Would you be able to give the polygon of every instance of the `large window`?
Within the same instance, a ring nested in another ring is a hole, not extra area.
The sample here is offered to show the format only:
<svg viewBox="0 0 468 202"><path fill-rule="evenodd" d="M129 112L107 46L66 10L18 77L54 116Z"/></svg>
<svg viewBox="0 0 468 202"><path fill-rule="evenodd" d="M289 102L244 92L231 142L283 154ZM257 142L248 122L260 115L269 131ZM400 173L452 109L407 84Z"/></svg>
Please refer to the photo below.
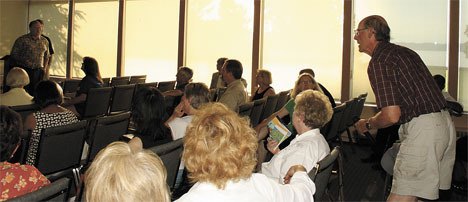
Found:
<svg viewBox="0 0 468 202"><path fill-rule="evenodd" d="M125 45L125 75L147 75L147 81L158 81L175 80L177 65L179 9L179 1L157 0L141 0L139 1L126 1L126 8Z"/></svg>
<svg viewBox="0 0 468 202"><path fill-rule="evenodd" d="M410 48L419 54L433 75L434 74L446 75L447 67L447 37L448 17L447 13L448 7L448 1L432 0L414 0L410 1L404 0L360 0L355 2L354 7L355 16L353 29L357 29L359 21L365 17L377 14L383 16L387 21L391 30L391 42L397 44ZM368 101L375 102L375 97L371 89L367 75L367 68L370 58L367 54L358 52L358 47L354 45L354 54L352 95L356 96L363 92L369 92ZM352 44L357 44L354 40Z"/></svg>
<svg viewBox="0 0 468 202"><path fill-rule="evenodd" d="M468 94L467 90L462 87L464 86L468 86L468 0L462 0L460 3L460 34L459 32L460 38L460 46L459 59L460 57L459 65L460 69L459 69L458 98L459 102L463 104L465 108L468 107Z"/></svg>
<svg viewBox="0 0 468 202"><path fill-rule="evenodd" d="M29 18L29 22L36 19L42 19L44 22L44 35L49 37L53 45L54 52L50 69L50 75L61 76L66 76L67 41L68 19L68 1L62 1L49 1L45 2L41 1L30 1Z"/></svg>
<svg viewBox="0 0 468 202"><path fill-rule="evenodd" d="M194 73L194 81L203 82L209 85L211 80L212 73L216 72L216 60L220 57L225 57L239 60L243 65L244 70L242 77L246 79L248 83L248 88L250 88L251 75L252 53L253 19L253 8L254 4L253 0L188 0L187 26L186 65L191 68L196 70Z"/></svg>
<svg viewBox="0 0 468 202"><path fill-rule="evenodd" d="M75 14L74 18L75 22L74 26L74 59L72 68L72 76L82 77L84 74L80 69L83 57L88 56L93 57L98 61L102 77L111 77L116 75L117 35L119 2L116 0L109 0L107 1L76 1L75 6Z"/></svg>
<svg viewBox="0 0 468 202"><path fill-rule="evenodd" d="M300 70L304 68L312 68L316 75L317 81L324 85L333 95L335 99L339 99L341 92L342 41L343 13L343 0L313 1L293 0L286 3L281 0L270 0L265 2L264 9L263 64L261 68L271 70L273 78L273 86L277 92L293 88L294 84Z"/></svg>

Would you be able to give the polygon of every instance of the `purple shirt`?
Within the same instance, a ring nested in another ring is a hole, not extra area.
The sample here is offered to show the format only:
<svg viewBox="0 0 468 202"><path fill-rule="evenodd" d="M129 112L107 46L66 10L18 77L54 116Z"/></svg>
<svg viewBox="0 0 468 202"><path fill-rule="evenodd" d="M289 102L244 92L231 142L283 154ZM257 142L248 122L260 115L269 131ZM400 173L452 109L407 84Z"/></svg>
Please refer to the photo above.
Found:
<svg viewBox="0 0 468 202"><path fill-rule="evenodd" d="M423 114L438 112L447 106L443 96L427 67L417 53L405 47L386 42L379 42L374 51L367 70L371 85L376 97L377 107L380 109L384 107L397 105L401 108L400 124L407 123L413 118Z"/></svg>

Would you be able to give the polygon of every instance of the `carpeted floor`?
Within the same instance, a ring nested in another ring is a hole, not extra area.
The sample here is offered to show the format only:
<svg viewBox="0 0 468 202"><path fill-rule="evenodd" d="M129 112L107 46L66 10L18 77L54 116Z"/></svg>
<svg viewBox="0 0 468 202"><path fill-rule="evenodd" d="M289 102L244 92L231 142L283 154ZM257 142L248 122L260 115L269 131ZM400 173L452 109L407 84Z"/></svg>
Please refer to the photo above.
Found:
<svg viewBox="0 0 468 202"><path fill-rule="evenodd" d="M384 189L385 175L383 170L372 168L375 167L373 163L365 163L361 162L361 158L367 158L371 152L370 146L361 144L357 144L343 143L343 151L344 155L343 159L344 173L343 179L344 201L385 201L384 194ZM444 200L437 200L440 201L467 201L467 195L452 191L448 191ZM332 175L330 187L330 194L335 202L338 198L338 179L337 175ZM324 201L329 201L329 197L325 196L321 199Z"/></svg>

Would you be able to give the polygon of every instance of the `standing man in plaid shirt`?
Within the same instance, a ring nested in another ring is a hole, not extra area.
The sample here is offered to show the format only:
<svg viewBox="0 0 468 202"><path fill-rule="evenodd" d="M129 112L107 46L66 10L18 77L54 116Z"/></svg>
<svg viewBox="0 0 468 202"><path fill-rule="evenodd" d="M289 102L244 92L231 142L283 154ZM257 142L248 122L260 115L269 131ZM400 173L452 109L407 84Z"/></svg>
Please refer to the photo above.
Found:
<svg viewBox="0 0 468 202"><path fill-rule="evenodd" d="M370 55L371 59L367 70L372 89L375 94L377 106L380 111L371 118L359 120L356 124L359 133L363 133L369 130L383 128L400 123L399 134L401 142L393 170L394 171L392 189L387 201L416 201L420 198L433 200L439 198L439 189L445 190L450 188L452 171L455 158L455 129L451 118L446 108L446 103L443 96L432 77L428 69L418 54L410 49L390 43L390 29L385 19L381 16L373 15L365 18L360 22L354 36L359 46L359 51Z"/></svg>

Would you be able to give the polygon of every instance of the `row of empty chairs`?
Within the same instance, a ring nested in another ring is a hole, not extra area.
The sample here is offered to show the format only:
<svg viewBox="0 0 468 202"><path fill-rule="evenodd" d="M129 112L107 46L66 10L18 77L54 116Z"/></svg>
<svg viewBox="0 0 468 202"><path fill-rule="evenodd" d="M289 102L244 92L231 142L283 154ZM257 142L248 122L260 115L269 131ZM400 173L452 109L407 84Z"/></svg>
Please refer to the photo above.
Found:
<svg viewBox="0 0 468 202"><path fill-rule="evenodd" d="M134 76L115 77L109 78L102 78L103 82L103 87L109 87L121 85L136 84L141 84L146 83L146 75L138 75ZM79 84L81 80L81 78L73 78L67 79L61 78L53 77L50 79L56 82L62 87L63 91L63 93L72 97L79 87Z"/></svg>
<svg viewBox="0 0 468 202"><path fill-rule="evenodd" d="M331 120L328 124L327 130L322 132L325 136L326 140L330 143L335 140L339 140L340 144L342 144L341 134L346 131L348 135L348 141L353 142L349 128L352 126L359 120L364 107L365 101L367 97L367 93L363 93L357 97L349 100L342 104L337 106L333 110L334 112ZM374 139L369 134L369 140L371 141Z"/></svg>
<svg viewBox="0 0 468 202"><path fill-rule="evenodd" d="M135 84L128 84L130 85L125 85L110 87L94 88L90 89L87 95L85 102L85 107L81 119L89 119L95 117L124 112L131 110L134 92L135 92ZM10 108L19 113L23 120L30 114L36 111L40 110L39 106L35 104L28 105L12 106Z"/></svg>
<svg viewBox="0 0 468 202"><path fill-rule="evenodd" d="M89 90L86 99L85 104L84 111L81 118L84 119L106 115L129 111L131 110L133 100L133 96L135 93L135 84L129 84L127 85L122 85L111 87L93 88Z"/></svg>
<svg viewBox="0 0 468 202"><path fill-rule="evenodd" d="M146 83L146 75L136 75L134 76L127 76L117 77L107 78L103 78L104 84L104 86L115 86L120 85L135 84L139 84Z"/></svg>

